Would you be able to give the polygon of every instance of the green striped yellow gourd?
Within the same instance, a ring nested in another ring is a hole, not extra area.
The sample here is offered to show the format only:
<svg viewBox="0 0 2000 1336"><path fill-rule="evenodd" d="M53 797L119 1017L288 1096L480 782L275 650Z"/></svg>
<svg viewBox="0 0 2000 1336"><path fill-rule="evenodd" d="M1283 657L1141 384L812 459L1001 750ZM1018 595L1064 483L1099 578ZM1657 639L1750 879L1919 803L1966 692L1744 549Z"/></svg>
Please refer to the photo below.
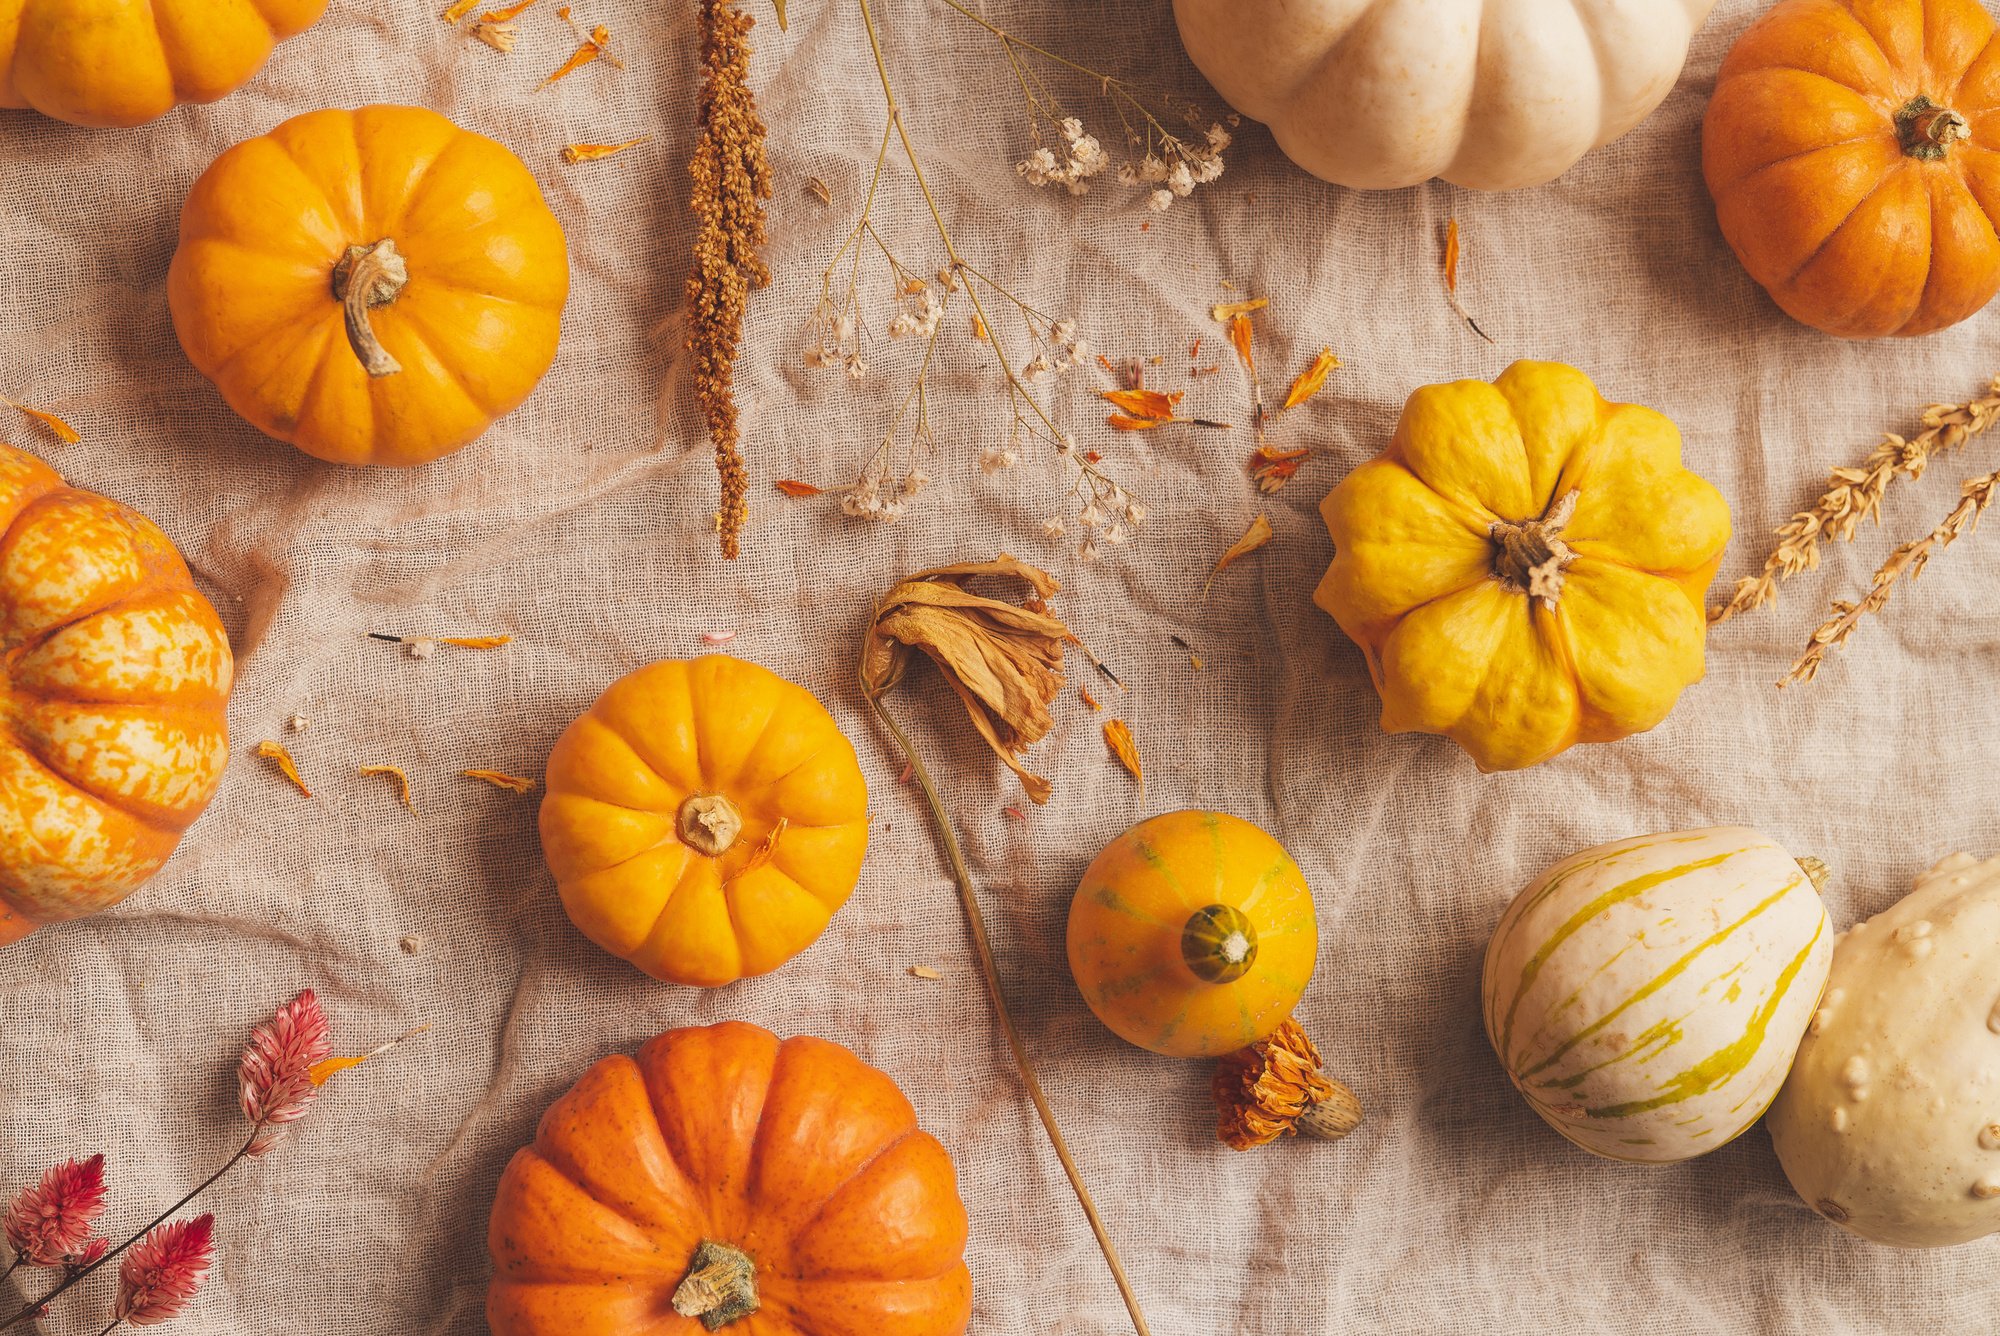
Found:
<svg viewBox="0 0 2000 1336"><path fill-rule="evenodd" d="M1542 1118L1581 1148L1614 1160L1669 1164L1715 1150L1753 1125L1777 1095L1824 988L1831 963L1832 933L1817 889L1825 869L1797 859L1754 829L1723 827L1638 837L1588 849L1553 866L1511 903L1493 934L1485 957L1482 1004L1487 1034L1512 1082Z"/></svg>

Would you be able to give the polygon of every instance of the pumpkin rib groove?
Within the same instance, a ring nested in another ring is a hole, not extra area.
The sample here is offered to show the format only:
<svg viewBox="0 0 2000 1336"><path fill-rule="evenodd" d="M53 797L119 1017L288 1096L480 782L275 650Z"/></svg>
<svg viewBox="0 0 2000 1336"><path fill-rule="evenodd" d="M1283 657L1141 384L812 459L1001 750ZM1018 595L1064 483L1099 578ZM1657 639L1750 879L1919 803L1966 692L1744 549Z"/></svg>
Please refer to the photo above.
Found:
<svg viewBox="0 0 2000 1336"><path fill-rule="evenodd" d="M1559 1061L1579 1044L1601 1031L1626 1010L1649 997L1687 971L1698 957L1724 944L1735 932L1762 915L1806 882L1803 873L1759 902L1740 918L1703 939L1621 1002L1560 1044L1538 1063L1522 1072L1523 1079L1529 1078Z"/></svg>
<svg viewBox="0 0 2000 1336"><path fill-rule="evenodd" d="M182 826L155 820L135 809L129 796L99 792L86 783L69 775L50 761L15 724L0 725L0 742L12 743L17 751L62 786L73 790L111 810L147 831L161 835L177 837L193 824L193 816Z"/></svg>
<svg viewBox="0 0 2000 1336"><path fill-rule="evenodd" d="M1713 188L1718 191L1735 189L1749 183L1764 172L1829 149L1845 148L1883 138L1880 131L1871 131L1866 133L1836 140L1830 140L1767 160L1732 177L1717 179ZM1845 84L1833 86L1845 88Z"/></svg>
<svg viewBox="0 0 2000 1336"><path fill-rule="evenodd" d="M441 354L437 346L436 331L415 312L415 305L408 308L397 308L390 319L378 326L378 334L385 328L393 328L421 348L442 375L433 378L433 383L449 384L479 414L495 419L502 414L496 408L509 412L517 405L486 405L474 391L463 370ZM370 381L371 399L378 393L386 395L392 392L386 379ZM403 374L412 374L407 368Z"/></svg>
<svg viewBox="0 0 2000 1336"><path fill-rule="evenodd" d="M876 1149L846 1177L836 1184L814 1208L813 1213L792 1230L794 1237L803 1236L822 1218L844 1191L862 1178L882 1160L914 1136L926 1135L914 1122L911 1127ZM887 1281L891 1282L932 1280L950 1272L946 1271L930 1277L917 1276L897 1277L853 1274L825 1276L826 1280ZM809 1278L794 1270L785 1270L778 1273L788 1279L807 1283Z"/></svg>

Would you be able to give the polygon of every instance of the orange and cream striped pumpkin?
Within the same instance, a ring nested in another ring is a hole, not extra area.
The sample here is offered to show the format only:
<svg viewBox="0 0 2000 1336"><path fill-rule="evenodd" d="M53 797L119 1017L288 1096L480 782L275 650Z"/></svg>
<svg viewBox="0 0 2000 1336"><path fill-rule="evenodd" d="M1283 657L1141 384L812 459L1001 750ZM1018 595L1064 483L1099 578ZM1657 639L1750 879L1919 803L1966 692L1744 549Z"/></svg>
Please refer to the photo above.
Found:
<svg viewBox="0 0 2000 1336"><path fill-rule="evenodd" d="M40 926L97 912L127 897L160 867L212 796L227 759L226 708L234 664L224 629L169 539L145 517L108 498L67 486L53 469L23 452L0 443L0 703L9 727L0 736L0 947L18 940Z"/></svg>
<svg viewBox="0 0 2000 1336"><path fill-rule="evenodd" d="M1503 916L1486 952L1482 999L1487 1034L1514 1084L1542 1118L1580 1147L1608 1158L1651 1163L1677 1162L1716 1149L1755 1124L1780 1089L1826 983L1833 937L1814 881L1822 874L1752 829L1726 827L1639 837L1588 849L1557 864L1517 897Z"/></svg>

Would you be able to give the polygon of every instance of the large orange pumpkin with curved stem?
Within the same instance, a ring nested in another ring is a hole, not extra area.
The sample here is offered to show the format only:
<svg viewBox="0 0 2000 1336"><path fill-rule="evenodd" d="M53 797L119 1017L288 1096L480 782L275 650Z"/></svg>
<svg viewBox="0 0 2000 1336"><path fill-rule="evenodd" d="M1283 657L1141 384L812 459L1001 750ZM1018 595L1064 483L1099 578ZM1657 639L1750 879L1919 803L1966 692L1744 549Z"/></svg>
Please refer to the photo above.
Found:
<svg viewBox="0 0 2000 1336"><path fill-rule="evenodd" d="M804 1037L782 1041L753 1024L731 1023L672 1031L648 1042L636 1056L604 1058L544 1114L534 1143L516 1154L501 1177L488 1227L495 1272L486 1313L494 1336L690 1336L721 1330L749 1336L960 1336L971 1319L971 1280L963 1259L969 1224L946 1149L919 1128L912 1106L889 1078L836 1044Z"/></svg>
<svg viewBox="0 0 2000 1336"><path fill-rule="evenodd" d="M1066 938L1070 969L1088 1005L1105 1025L1133 1044L1169 1056L1214 1057L1243 1048L1269 1035L1297 1006L1316 964L1317 928L1311 893L1297 864L1273 837L1249 822L1218 812L1185 811L1149 818L1115 840L1090 864L1072 901Z"/></svg>
<svg viewBox="0 0 2000 1336"><path fill-rule="evenodd" d="M122 900L159 869L212 796L228 756L226 712L234 665L225 632L169 539L145 517L110 499L70 487L42 461L0 444L0 947L18 940L39 926L94 913Z"/></svg>
<svg viewBox="0 0 2000 1336"><path fill-rule="evenodd" d="M2000 288L2000 43L1993 18L1978 0L1783 0L1740 38L1722 66L1704 126L1704 170L1723 234L1750 273L1790 316L1826 332L1849 338L1920 335L1960 322L1984 307Z"/></svg>
<svg viewBox="0 0 2000 1336"><path fill-rule="evenodd" d="M524 401L553 361L570 280L565 239L532 174L508 148L422 108L380 106L303 114L224 153L196 182L182 210L179 247L169 272L168 295L175 329L188 356L237 412L258 428L324 460L353 465L414 466L460 448Z"/></svg>
<svg viewBox="0 0 2000 1336"><path fill-rule="evenodd" d="M856 885L868 837L867 788L852 746L813 694L757 665L722 654L687 661L665 661L641 668L613 684L559 739L550 757L540 825L546 858L572 922L602 947L667 982L714 986L773 970L815 941Z"/></svg>
<svg viewBox="0 0 2000 1336"><path fill-rule="evenodd" d="M133 126L156 119L181 102L212 102L244 84L260 70L278 42L310 27L324 13L325 0L6 0L0 3L0 107L30 107L59 120L86 126Z"/></svg>

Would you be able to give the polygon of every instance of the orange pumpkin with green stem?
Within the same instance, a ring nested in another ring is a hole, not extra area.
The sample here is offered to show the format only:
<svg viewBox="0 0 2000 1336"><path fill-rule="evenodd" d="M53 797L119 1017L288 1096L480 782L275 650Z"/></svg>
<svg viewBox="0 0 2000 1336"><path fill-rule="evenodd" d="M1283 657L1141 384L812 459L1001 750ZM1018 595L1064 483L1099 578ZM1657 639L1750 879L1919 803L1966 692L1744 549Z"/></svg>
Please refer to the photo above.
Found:
<svg viewBox="0 0 2000 1336"><path fill-rule="evenodd" d="M1067 940L1070 968L1089 1007L1110 1029L1138 1046L1170 1056L1213 1057L1239 1050L1269 1035L1295 1008L1315 967L1318 937L1311 893L1296 863L1273 838L1251 823L1217 812L1183 811L1143 821L1110 844L1088 868L1071 905Z"/></svg>
<svg viewBox="0 0 2000 1336"><path fill-rule="evenodd" d="M377 106L303 114L222 154L194 185L182 210L179 246L168 275L168 299L176 331L190 360L250 424L319 458L351 465L414 466L460 448L526 399L554 359L569 282L566 241L532 174L507 148L423 108Z"/></svg>
<svg viewBox="0 0 2000 1336"><path fill-rule="evenodd" d="M754 1025L733 1022L669 1032L645 1044L635 1059L616 1055L600 1062L545 1113L533 1145L517 1153L501 1177L488 1227L495 1272L486 1315L494 1336L695 1336L706 1329L755 1336L960 1336L970 1323L972 1283L963 1259L969 1224L946 1149L919 1128L911 1105L889 1078L838 1045L811 1038L779 1039Z"/></svg>
<svg viewBox="0 0 2000 1336"><path fill-rule="evenodd" d="M1920 335L1960 322L1984 307L2000 288L2000 36L1981 0L1783 0L1740 37L1720 70L1704 126L1703 166L1723 234L1750 273L1790 316L1827 332L1849 338Z"/></svg>
<svg viewBox="0 0 2000 1336"><path fill-rule="evenodd" d="M67 486L51 468L24 452L0 444L0 756L0 947L18 940L40 926L97 912L124 899L160 868L214 794L228 755L226 712L234 665L225 632L169 539L145 517L110 499Z"/></svg>

